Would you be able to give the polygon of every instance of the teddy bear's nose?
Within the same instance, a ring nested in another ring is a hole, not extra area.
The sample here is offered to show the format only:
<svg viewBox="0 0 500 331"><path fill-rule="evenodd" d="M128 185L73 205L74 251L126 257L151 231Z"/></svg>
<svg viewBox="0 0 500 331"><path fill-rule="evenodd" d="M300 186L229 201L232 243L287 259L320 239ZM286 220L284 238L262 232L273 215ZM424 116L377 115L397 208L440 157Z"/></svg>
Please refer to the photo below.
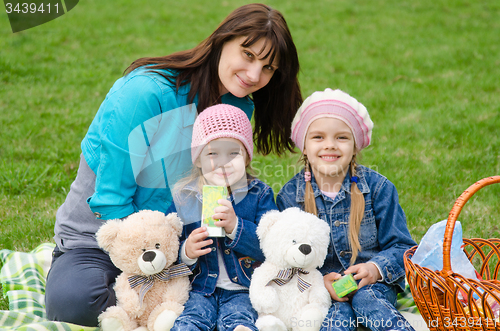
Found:
<svg viewBox="0 0 500 331"><path fill-rule="evenodd" d="M150 262L154 260L156 256L156 253L152 251L149 251L144 253L142 259L146 262Z"/></svg>
<svg viewBox="0 0 500 331"><path fill-rule="evenodd" d="M303 253L304 255L308 255L311 251L311 246L307 244L301 244L299 247L299 251Z"/></svg>

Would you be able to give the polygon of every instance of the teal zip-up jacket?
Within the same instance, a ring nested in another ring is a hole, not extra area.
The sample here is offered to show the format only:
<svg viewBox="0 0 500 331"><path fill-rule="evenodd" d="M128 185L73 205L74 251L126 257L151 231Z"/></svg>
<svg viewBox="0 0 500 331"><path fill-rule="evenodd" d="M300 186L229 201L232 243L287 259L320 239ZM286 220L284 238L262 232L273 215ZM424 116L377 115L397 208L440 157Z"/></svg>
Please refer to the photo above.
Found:
<svg viewBox="0 0 500 331"><path fill-rule="evenodd" d="M161 75L143 68L139 68L116 81L101 105L81 145L83 155L88 165L96 175L95 193L86 200L98 219L105 220L125 217L134 212L145 209L156 210L166 212L172 200L169 187L179 179L192 165L190 149L193 124L197 115L197 97L191 105L188 101L189 85L183 86L178 90ZM223 95L221 101L240 108L251 118L254 106L249 97L238 98L228 93ZM168 74L168 71L157 70Z"/></svg>

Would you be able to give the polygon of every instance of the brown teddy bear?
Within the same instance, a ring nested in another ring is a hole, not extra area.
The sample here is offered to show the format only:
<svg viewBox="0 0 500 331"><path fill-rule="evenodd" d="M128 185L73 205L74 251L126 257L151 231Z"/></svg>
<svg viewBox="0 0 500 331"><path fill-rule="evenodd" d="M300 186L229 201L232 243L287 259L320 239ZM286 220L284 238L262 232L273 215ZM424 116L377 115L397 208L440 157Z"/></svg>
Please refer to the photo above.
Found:
<svg viewBox="0 0 500 331"><path fill-rule="evenodd" d="M107 251L113 263L123 271L117 278L114 287L118 305L110 307L99 316L99 322L103 331L136 330L169 331L175 320L182 312L189 295L190 285L188 277L191 273L185 264L175 264L178 258L179 244L179 237L182 231L182 222L175 212L168 215L157 211L144 210L133 214L122 220L109 220L102 226L96 234L97 241L100 247Z"/></svg>

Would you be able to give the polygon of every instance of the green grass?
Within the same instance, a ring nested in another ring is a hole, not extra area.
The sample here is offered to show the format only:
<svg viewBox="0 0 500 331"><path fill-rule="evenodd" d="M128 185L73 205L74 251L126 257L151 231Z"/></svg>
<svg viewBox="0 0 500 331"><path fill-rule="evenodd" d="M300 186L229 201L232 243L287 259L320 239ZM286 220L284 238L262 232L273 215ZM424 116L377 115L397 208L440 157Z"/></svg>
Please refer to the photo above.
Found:
<svg viewBox="0 0 500 331"><path fill-rule="evenodd" d="M382 173L396 185L414 239L419 241L430 225L446 218L456 198L470 185L480 178L500 174L500 46L498 39L500 28L500 3L496 0L434 0L410 1L388 0L326 0L298 1L270 0L265 2L283 12L296 42L301 62L300 80L304 97L327 87L344 89L367 107L374 122L373 144L363 151L362 163ZM132 61L143 56L157 56L192 47L207 36L230 11L245 1L179 1L139 0L105 1L83 0L69 13L49 23L12 35L6 13L0 18L0 248L28 251L40 244L51 240L57 207L62 203L76 174L81 141L107 91ZM463 223L464 237L499 237L500 186L491 186L477 193L466 206L459 219ZM281 157L255 157L254 167L276 192L297 170L297 155ZM0 301L0 309L6 309L5 302Z"/></svg>

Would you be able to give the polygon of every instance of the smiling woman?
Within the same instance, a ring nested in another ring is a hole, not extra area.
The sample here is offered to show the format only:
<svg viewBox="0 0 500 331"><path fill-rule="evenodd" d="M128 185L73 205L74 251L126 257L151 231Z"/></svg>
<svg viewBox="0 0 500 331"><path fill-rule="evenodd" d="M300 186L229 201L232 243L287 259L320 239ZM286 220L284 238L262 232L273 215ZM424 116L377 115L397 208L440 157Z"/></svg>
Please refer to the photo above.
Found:
<svg viewBox="0 0 500 331"><path fill-rule="evenodd" d="M251 46L245 47L247 37L242 36L226 43L222 50L218 72L221 83L221 95L230 92L236 96L242 97L259 90L268 84L274 73L277 68L278 59L274 56L269 56L272 51L268 40L261 38Z"/></svg>
<svg viewBox="0 0 500 331"><path fill-rule="evenodd" d="M251 60L260 63L265 74L269 77L268 82L255 89L247 89L246 93L239 93L240 97L251 97L255 107L254 117L255 123L254 137L258 151L267 154L274 150L279 154L287 150L292 150L294 145L290 139L290 130L288 126L302 101L297 75L299 70L299 64L297 51L286 21L280 12L262 4L250 4L238 8L230 14L208 38L192 49L161 57L141 58L132 63L127 72L146 66L152 70L160 69L178 70L177 73L165 73L160 70L157 72L166 77L177 89L189 84L188 98L191 102L197 97L197 107L199 111L220 102L221 98L229 88L221 83L222 78L221 71L229 62L233 63L243 53ZM254 85L254 74L245 72L240 78L242 86ZM253 78L248 80L247 73ZM248 67L253 70L253 65Z"/></svg>
<svg viewBox="0 0 500 331"><path fill-rule="evenodd" d="M264 154L274 151L280 154L294 147L290 137L290 124L302 100L297 77L299 66L297 52L286 22L280 12L262 4L250 4L238 8L229 15L209 37L192 49L161 57L143 58L136 60L127 68L125 76L117 80L101 105L81 145L82 152L78 174L64 203L57 212L54 238L57 244L51 269L47 279L46 298L47 315L50 319L90 326L97 326L97 316L109 306L115 305L114 280L120 272L96 243L95 234L105 220L123 218L137 211L148 209L166 212L172 201L171 187L192 162L190 150L192 127L196 117L206 107L223 103L239 107L248 118L255 117L255 134L250 133L250 145L254 139L258 151ZM252 153L253 146L249 146L248 154Z"/></svg>

